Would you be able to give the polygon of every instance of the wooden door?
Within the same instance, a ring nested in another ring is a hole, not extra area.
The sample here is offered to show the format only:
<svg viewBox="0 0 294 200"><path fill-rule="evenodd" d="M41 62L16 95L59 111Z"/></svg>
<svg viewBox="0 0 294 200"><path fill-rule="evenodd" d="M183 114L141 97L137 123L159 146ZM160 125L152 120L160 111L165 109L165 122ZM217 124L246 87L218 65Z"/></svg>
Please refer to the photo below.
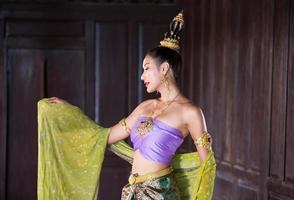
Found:
<svg viewBox="0 0 294 200"><path fill-rule="evenodd" d="M145 51L149 48L158 45L172 18L180 9L172 2L160 1L147 3L139 1L126 6L125 2L111 2L111 4L95 2L90 3L81 1L76 2L66 1L54 4L44 4L33 2L19 2L1 3L0 16L0 46L1 50L0 57L0 170L0 199L37 199L36 183L37 179L37 127L36 104L39 99L52 96L58 96L81 108L86 114L98 123L106 127L113 125L124 116L128 115L137 104L147 97L140 80L141 66ZM130 165L110 152L106 152L98 199L119 199L122 186L127 183Z"/></svg>
<svg viewBox="0 0 294 200"><path fill-rule="evenodd" d="M202 107L206 116L208 128L214 139L214 149L217 162L217 175L215 188L214 199L225 200L243 199L248 200L287 200L294 199L293 171L294 167L293 158L293 102L293 27L294 23L293 0L265 0L253 1L241 0L237 1L223 0L221 1L185 1L187 19L185 37L185 75L190 86L185 87L186 94L193 98L196 103Z"/></svg>
<svg viewBox="0 0 294 200"><path fill-rule="evenodd" d="M37 136L36 132L37 128L36 113L37 109L36 105L37 101L45 96L59 96L66 99L70 99L77 105L83 108L84 104L83 91L85 90L84 77L80 75L84 73L84 66L85 60L83 51L75 50L49 50L27 49L9 49L7 54L8 80L8 91L14 91L8 93L8 126L7 145L10 149L7 153L7 199L35 199L36 195L31 189L36 188L37 172Z"/></svg>

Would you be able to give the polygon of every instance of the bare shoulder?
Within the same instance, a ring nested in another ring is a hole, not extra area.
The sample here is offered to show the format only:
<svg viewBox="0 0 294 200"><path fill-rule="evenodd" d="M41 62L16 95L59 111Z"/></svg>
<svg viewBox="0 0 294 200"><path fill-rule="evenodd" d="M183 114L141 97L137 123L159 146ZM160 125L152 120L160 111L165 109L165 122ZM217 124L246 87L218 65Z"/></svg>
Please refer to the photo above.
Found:
<svg viewBox="0 0 294 200"><path fill-rule="evenodd" d="M183 112L184 120L185 120L187 124L198 122L201 123L203 120L203 113L200 107L191 102L190 102L183 105Z"/></svg>
<svg viewBox="0 0 294 200"><path fill-rule="evenodd" d="M150 107L149 106L154 104L156 101L156 99L150 99L146 100L142 102L138 105L136 109L141 110L141 111L146 109L146 107Z"/></svg>
<svg viewBox="0 0 294 200"><path fill-rule="evenodd" d="M150 99L146 100L142 102L134 109L132 113L133 115L137 115L137 116L142 114L146 108L147 107L148 107L153 104L154 104L155 100L156 99Z"/></svg>
<svg viewBox="0 0 294 200"><path fill-rule="evenodd" d="M154 103L156 100L157 99L149 99L145 100L138 105L138 107L144 107Z"/></svg>

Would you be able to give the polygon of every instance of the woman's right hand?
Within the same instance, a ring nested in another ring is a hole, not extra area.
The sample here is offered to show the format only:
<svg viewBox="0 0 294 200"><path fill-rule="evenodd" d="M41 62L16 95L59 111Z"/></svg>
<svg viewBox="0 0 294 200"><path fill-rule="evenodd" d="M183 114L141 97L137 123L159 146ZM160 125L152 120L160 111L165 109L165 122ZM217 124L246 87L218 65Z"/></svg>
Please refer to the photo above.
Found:
<svg viewBox="0 0 294 200"><path fill-rule="evenodd" d="M51 98L47 98L47 101L50 103L57 103L68 104L68 102L64 100L57 97L49 97Z"/></svg>

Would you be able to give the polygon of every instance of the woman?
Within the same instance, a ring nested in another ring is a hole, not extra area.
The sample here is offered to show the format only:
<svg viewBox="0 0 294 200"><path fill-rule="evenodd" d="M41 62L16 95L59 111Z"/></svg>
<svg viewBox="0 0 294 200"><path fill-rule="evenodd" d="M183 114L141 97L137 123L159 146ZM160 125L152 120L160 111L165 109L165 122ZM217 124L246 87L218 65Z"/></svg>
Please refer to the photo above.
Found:
<svg viewBox="0 0 294 200"><path fill-rule="evenodd" d="M160 98L147 100L143 102L127 117L123 119L117 124L111 127L107 141L108 144L113 144L130 136L134 147L134 151L132 169L128 184L122 190L122 200L141 199L180 199L177 187L173 177L171 165L174 154L185 138L190 134L194 141L201 161L205 160L211 150L211 138L207 131L204 117L200 108L196 106L180 92L177 82L180 72L182 62L180 54L178 53L179 47L178 38L183 25L182 13L180 13L171 24L169 33L165 35L165 39L161 41L161 45L147 52L143 61L143 73L140 78L144 83L148 93L156 92L160 93ZM56 97L48 98L49 103L64 103L65 101Z"/></svg>

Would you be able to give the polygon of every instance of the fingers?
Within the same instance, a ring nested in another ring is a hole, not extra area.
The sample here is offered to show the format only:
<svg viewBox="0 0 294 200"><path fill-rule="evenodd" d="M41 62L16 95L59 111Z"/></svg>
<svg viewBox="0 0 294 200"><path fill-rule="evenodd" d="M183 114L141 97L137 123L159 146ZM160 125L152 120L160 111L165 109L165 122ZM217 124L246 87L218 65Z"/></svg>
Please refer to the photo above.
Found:
<svg viewBox="0 0 294 200"><path fill-rule="evenodd" d="M50 97L52 98L48 98L47 101L50 103L58 103L56 101L56 97Z"/></svg>
<svg viewBox="0 0 294 200"><path fill-rule="evenodd" d="M65 101L56 97L49 97L51 98L47 98L47 101L50 103L64 103Z"/></svg>

